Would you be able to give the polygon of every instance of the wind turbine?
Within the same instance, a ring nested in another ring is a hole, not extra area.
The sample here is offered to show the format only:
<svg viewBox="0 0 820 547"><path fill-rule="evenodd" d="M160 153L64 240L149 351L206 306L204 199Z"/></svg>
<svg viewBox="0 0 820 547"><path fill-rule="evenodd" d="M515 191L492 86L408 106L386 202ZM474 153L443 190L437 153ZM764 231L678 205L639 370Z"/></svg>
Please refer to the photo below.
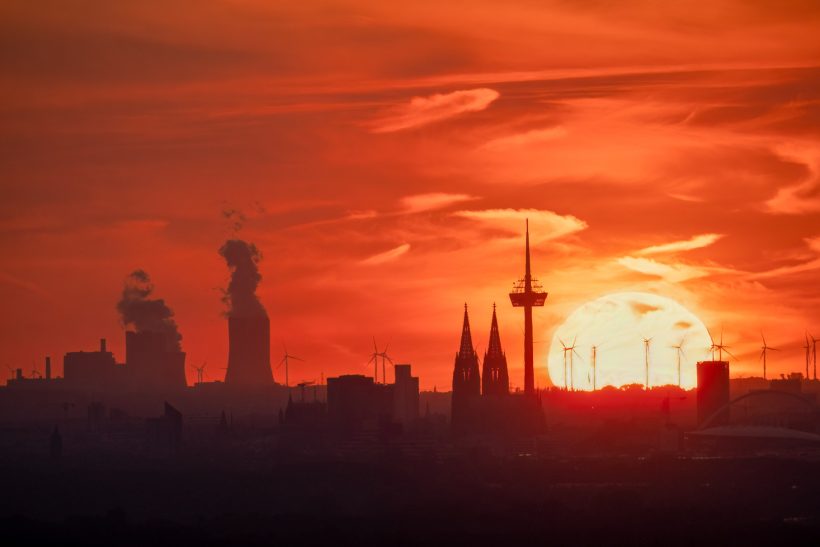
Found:
<svg viewBox="0 0 820 547"><path fill-rule="evenodd" d="M763 343L760 359L764 360L763 361L763 379L765 380L767 377L767 351L770 350L779 351L779 348L770 347L768 346L764 335L761 330L761 336Z"/></svg>
<svg viewBox="0 0 820 547"><path fill-rule="evenodd" d="M393 361L388 355L387 353L388 343L383 351L378 354L381 357L382 361L383 385L387 383L386 380L385 361L389 361L394 367L395 365Z"/></svg>
<svg viewBox="0 0 820 547"><path fill-rule="evenodd" d="M676 350L677 368L678 387L681 388L681 356L685 357L685 353L683 349L684 341L685 343L685 334L677 345L673 345L670 347Z"/></svg>
<svg viewBox="0 0 820 547"><path fill-rule="evenodd" d="M809 375L809 366L811 359L811 345L809 341L809 336L807 332L805 334L805 345L802 347L805 351L805 377L808 381Z"/></svg>
<svg viewBox="0 0 820 547"><path fill-rule="evenodd" d="M373 337L373 352L369 360L368 359L368 364L373 362L374 366L374 383L378 383L378 360L381 354L378 350L376 342L375 337Z"/></svg>
<svg viewBox="0 0 820 547"><path fill-rule="evenodd" d="M817 358L816 345L819 340L813 337L811 334L807 333L807 337L811 340L812 348L813 372L813 379L817 381Z"/></svg>
<svg viewBox="0 0 820 547"><path fill-rule="evenodd" d="M193 366L194 370L196 370L197 374L197 384L202 384L203 382L204 370L207 364L207 362L203 362L203 364L199 367Z"/></svg>
<svg viewBox="0 0 820 547"><path fill-rule="evenodd" d="M724 351L731 357L737 359L732 353L728 351L729 346L723 345L723 329L721 329L720 339L720 343L716 344L712 340L712 351L714 356L714 350L718 350L719 354L719 360L723 362L722 355Z"/></svg>
<svg viewBox="0 0 820 547"><path fill-rule="evenodd" d="M559 341L562 345L563 357L563 369L564 373L563 373L565 388L565 392L568 388L567 367L567 352L573 351L573 348L568 347L559 337Z"/></svg>
<svg viewBox="0 0 820 547"><path fill-rule="evenodd" d="M564 346L565 356L566 358L566 352L569 352L569 369L570 373L569 378L569 386L570 390L574 391L574 358L573 354L577 355L581 357L576 350L577 334L573 340L572 345L568 347L563 344L563 341L561 346ZM566 365L565 367L565 389L566 387Z"/></svg>
<svg viewBox="0 0 820 547"><path fill-rule="evenodd" d="M649 381L649 367L650 347L650 343L653 337L645 338L647 337L642 337L645 353L645 389L649 390L650 386Z"/></svg>
<svg viewBox="0 0 820 547"><path fill-rule="evenodd" d="M598 345L591 345L591 355L592 377L593 391L597 390L597 355Z"/></svg>
<svg viewBox="0 0 820 547"><path fill-rule="evenodd" d="M283 344L284 354L281 360L277 366L278 369L283 363L285 365L286 387L289 387L289 360L291 359L304 362L304 360L298 357L289 354L287 349L284 343Z"/></svg>

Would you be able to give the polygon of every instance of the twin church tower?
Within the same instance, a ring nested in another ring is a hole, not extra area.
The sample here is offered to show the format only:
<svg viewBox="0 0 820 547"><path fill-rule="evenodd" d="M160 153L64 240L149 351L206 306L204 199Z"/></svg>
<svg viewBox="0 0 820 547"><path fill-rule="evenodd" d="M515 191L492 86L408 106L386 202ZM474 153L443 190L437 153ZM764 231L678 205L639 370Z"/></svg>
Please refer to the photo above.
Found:
<svg viewBox="0 0 820 547"><path fill-rule="evenodd" d="M525 276L514 284L510 299L513 307L523 307L525 313L524 346L524 396L509 397L509 376L506 356L502 348L494 303L488 347L483 359L483 365L480 376L478 355L473 346L468 313L465 306L460 346L455 358L452 391L452 422L454 430L467 431L476 429L494 422L504 422L503 417L512 418L511 413L522 419L522 411L532 419L524 421L536 424L540 421L531 411L537 407L540 417L540 404L535 397L533 351L532 307L542 307L548 295L531 275L528 222L527 221L525 251Z"/></svg>

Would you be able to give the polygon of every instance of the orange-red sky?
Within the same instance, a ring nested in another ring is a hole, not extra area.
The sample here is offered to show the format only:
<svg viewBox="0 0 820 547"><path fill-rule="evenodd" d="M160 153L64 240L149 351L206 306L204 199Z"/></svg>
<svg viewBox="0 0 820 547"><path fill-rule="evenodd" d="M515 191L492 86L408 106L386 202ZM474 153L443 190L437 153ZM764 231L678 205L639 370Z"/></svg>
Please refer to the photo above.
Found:
<svg viewBox="0 0 820 547"><path fill-rule="evenodd" d="M28 369L48 354L56 357L58 374L65 351L94 348L103 335L121 359L125 342L115 307L124 277L137 267L150 272L158 292L175 310L190 365L208 361L208 378L221 379L228 349L221 293L229 275L217 250L236 231L222 210L239 209L246 218L237 235L255 243L264 254L260 295L271 316L274 362L281 342L307 362L291 369L291 381L365 371L373 334L399 362L412 362L424 388L449 388L464 301L470 303L475 345L485 346L495 300L514 387L522 384L521 312L510 308L506 294L522 270L521 228L531 218L534 270L551 294L546 307L535 312L537 381L548 384L544 366L551 332L576 306L611 291L648 291L675 298L724 335L740 360L732 364L734 375L759 374L759 331L783 351L769 358L772 373L801 370L804 329L820 334L820 178L820 4L812 1L709 2L601 1L337 2L64 1L4 3L0 9L1 115L0 364Z"/></svg>

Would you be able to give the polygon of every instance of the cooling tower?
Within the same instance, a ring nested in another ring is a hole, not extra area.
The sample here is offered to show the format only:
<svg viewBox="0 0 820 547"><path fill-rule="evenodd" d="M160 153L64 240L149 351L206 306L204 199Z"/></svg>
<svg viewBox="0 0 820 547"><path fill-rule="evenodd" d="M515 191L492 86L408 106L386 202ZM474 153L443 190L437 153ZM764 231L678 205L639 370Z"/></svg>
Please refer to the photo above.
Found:
<svg viewBox="0 0 820 547"><path fill-rule="evenodd" d="M273 378L270 365L270 328L269 319L265 316L254 316L250 317L228 317L229 335L229 347L228 366L225 380L228 385L239 387L254 387L267 386L273 384Z"/></svg>

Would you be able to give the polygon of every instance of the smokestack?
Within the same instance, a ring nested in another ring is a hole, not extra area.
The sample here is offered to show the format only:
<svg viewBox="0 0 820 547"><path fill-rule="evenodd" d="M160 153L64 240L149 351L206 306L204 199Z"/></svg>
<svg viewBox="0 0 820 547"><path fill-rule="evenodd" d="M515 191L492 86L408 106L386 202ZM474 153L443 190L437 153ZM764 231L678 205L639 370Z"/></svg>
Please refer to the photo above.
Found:
<svg viewBox="0 0 820 547"><path fill-rule="evenodd" d="M51 361L50 356L46 356L45 359L45 379L47 380L51 380Z"/></svg>
<svg viewBox="0 0 820 547"><path fill-rule="evenodd" d="M126 278L121 299L117 304L117 309L120 313L123 325L127 327L132 324L136 332L150 331L164 334L167 342L167 349L181 351L181 336L174 318L174 312L163 300L150 298L154 290L154 286L151 281L150 277L144 270L135 270Z"/></svg>
<svg viewBox="0 0 820 547"><path fill-rule="evenodd" d="M17 368L16 371L16 379L18 380L22 380L23 378L23 372L22 368Z"/></svg>
<svg viewBox="0 0 820 547"><path fill-rule="evenodd" d="M270 365L270 325L266 310L256 295L256 290L261 279L258 266L261 255L255 246L242 240L235 239L226 241L219 251L231 272L231 279L227 288L224 292L223 300L228 306L229 348L228 365L225 380L228 385L244 387L259 387L273 384L273 378Z"/></svg>
<svg viewBox="0 0 820 547"><path fill-rule="evenodd" d="M105 353L106 351L106 340L105 338L101 338L100 341L100 351L101 353Z"/></svg>

